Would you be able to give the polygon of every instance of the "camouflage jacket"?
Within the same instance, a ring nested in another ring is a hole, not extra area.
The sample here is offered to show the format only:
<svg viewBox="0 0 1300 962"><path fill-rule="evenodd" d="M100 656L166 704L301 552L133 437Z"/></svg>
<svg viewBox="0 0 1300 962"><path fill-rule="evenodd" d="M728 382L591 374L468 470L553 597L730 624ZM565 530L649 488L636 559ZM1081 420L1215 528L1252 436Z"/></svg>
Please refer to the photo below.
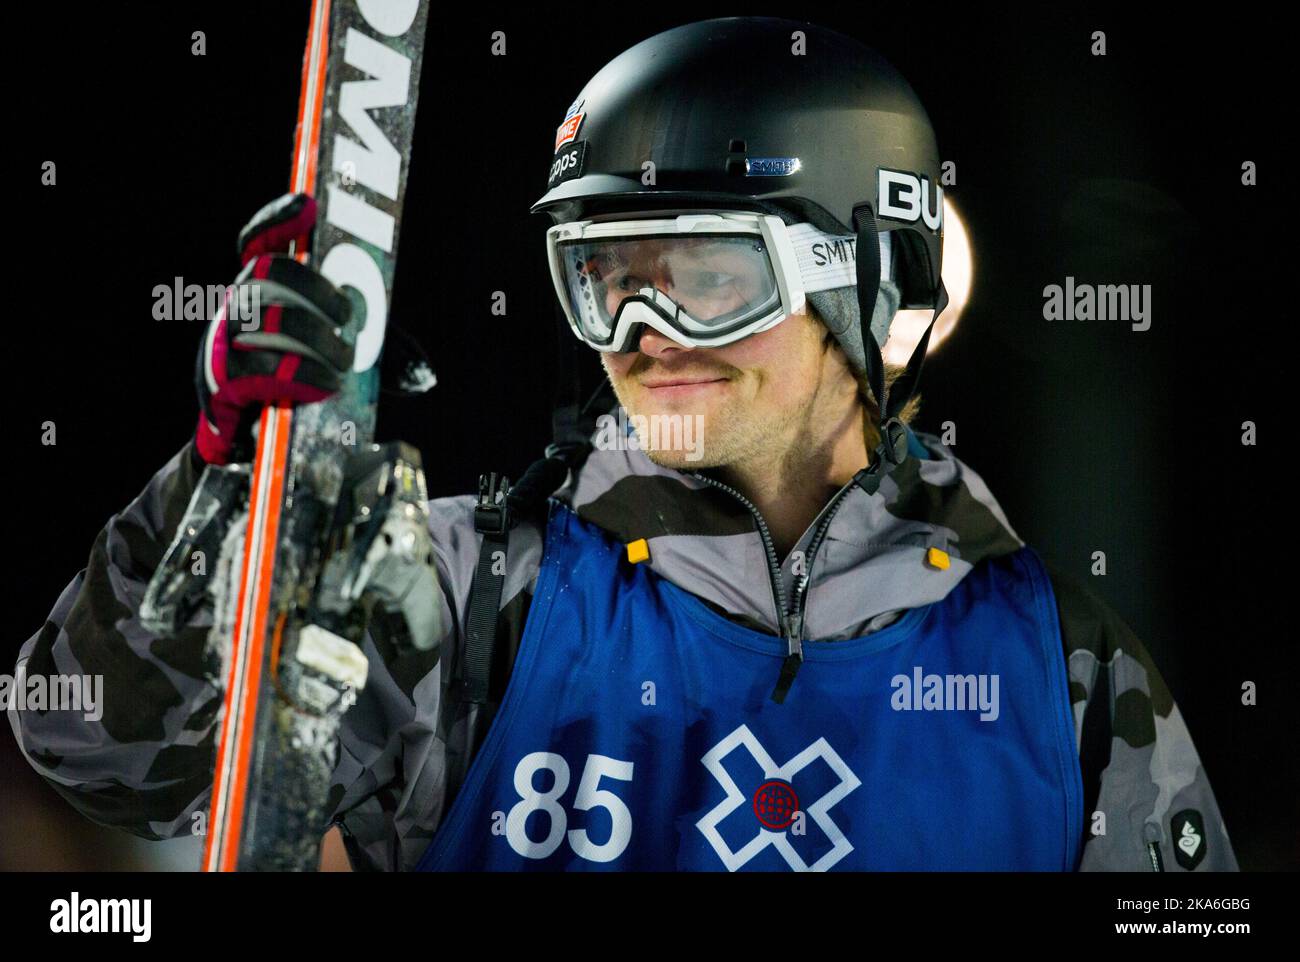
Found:
<svg viewBox="0 0 1300 962"><path fill-rule="evenodd" d="M188 445L154 476L141 494L101 530L85 568L67 586L42 629L22 647L17 666L29 676L62 672L104 676L103 717L90 722L77 712L9 710L11 724L27 759L72 805L93 820L154 839L191 832L191 815L209 803L219 694L201 667L211 611L201 612L177 637L151 637L135 617L146 584L171 539L203 466ZM418 862L455 797L504 693L527 616L543 552L539 526L523 522L511 535L488 703L462 704L454 680L463 659L468 602L481 541L473 526L473 496L434 499L429 506L446 635L432 652L399 655L380 622L372 625L365 644L371 678L345 719L331 805L355 869L404 870ZM1179 710L1142 643L1097 596L1049 565L1058 610L1084 787L1083 870L1235 870L1237 865L1216 800ZM1022 544L981 478L929 434L915 433L910 458L871 495L854 485L844 494L813 564L807 594L804 638L830 640L862 636L889 624L907 610L940 600L982 560L1016 551ZM738 498L692 475L659 468L638 450L597 450L555 497L622 541L649 540L651 569L729 617L768 633L780 634L771 570L756 515ZM796 558L812 537L814 524L779 568L789 598ZM951 566L916 576L931 545L949 553ZM1200 846L1187 837L1186 812L1199 814Z"/></svg>

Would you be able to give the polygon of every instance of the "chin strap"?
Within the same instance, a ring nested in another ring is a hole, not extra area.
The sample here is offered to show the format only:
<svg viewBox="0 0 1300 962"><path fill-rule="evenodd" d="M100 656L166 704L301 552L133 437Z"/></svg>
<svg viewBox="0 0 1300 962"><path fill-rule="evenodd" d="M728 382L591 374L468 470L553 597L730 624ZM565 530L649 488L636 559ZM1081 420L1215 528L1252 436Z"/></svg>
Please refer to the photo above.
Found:
<svg viewBox="0 0 1300 962"><path fill-rule="evenodd" d="M868 202L854 208L854 224L856 231L856 271L858 303L868 382L880 410L879 424L880 442L875 451L872 464L857 475L854 480L867 492L874 494L884 476L907 458L907 431L899 415L914 393L920 377L934 323L949 301L941 277L938 282L932 317L900 376L887 394L882 351L870 329L870 321L879 289L880 266L878 233L874 213Z"/></svg>

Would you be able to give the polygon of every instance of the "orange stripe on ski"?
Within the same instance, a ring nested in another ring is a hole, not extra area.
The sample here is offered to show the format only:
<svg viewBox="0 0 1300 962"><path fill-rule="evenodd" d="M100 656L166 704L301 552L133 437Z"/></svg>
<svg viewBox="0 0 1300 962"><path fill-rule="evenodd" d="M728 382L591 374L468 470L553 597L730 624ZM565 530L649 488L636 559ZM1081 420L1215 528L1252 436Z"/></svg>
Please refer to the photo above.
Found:
<svg viewBox="0 0 1300 962"><path fill-rule="evenodd" d="M266 518L261 537L261 557L257 566L258 580L252 602L253 620L248 640L245 676L243 680L243 703L238 722L234 776L229 799L228 837L221 853L220 871L236 871L242 838L253 752L253 745L267 631L267 616L271 598L275 556L278 544L278 530L287 464L292 408L285 405L264 409L264 420L274 420L269 484L265 504Z"/></svg>
<svg viewBox="0 0 1300 962"><path fill-rule="evenodd" d="M204 870L236 871L242 842L267 629L267 621L292 426L292 407L286 404L263 409L251 488L248 525L224 707L224 714L213 787L211 814L204 854ZM330 0L314 0L307 46L304 55L290 190L309 194L315 191L320 132L329 46ZM306 237L292 253L300 262L307 259ZM255 571L257 580L249 599L249 581ZM278 629L272 657L278 657ZM269 466L270 474L263 485L263 469ZM246 634L244 628L250 612L252 621Z"/></svg>
<svg viewBox="0 0 1300 962"><path fill-rule="evenodd" d="M234 744L246 697L243 683L248 651L242 642L248 587L248 574L252 569L254 547L257 540L255 522L263 503L261 477L268 450L263 441L269 437L269 408L263 412L252 478L248 526L245 532L243 558L235 621L224 696L221 732L215 768L211 810L203 861L205 871L219 870L214 859L220 860L229 840L233 837L236 851L241 832L230 824L226 794L230 787L231 778L238 780L237 775L227 777L227 764L236 760L228 757L230 746Z"/></svg>
<svg viewBox="0 0 1300 962"><path fill-rule="evenodd" d="M329 21L331 0L314 0L312 14L312 32L305 52L299 103L299 122L295 132L294 153L294 168L291 178L291 191L298 193L314 194L317 178L317 164L319 152L320 123L324 95L326 66L329 48Z"/></svg>

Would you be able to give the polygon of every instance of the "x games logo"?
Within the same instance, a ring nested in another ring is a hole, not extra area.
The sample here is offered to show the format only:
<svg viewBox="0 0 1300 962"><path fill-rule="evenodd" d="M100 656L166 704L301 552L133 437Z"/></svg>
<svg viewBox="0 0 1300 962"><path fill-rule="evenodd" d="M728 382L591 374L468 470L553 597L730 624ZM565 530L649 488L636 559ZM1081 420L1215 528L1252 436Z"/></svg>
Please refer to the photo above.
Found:
<svg viewBox="0 0 1300 962"><path fill-rule="evenodd" d="M852 852L854 848L830 815L830 810L860 785L860 780L823 737L818 739L785 763L779 766L745 725L741 725L707 752L701 761L726 792L726 797L695 824L730 872L738 870L770 846L774 847L791 869L798 871L825 871ZM787 826L793 822L791 805L796 806L824 835L831 847L809 865L792 844ZM818 759L822 759L839 782L806 807L802 807L792 788L795 776ZM739 748L745 749L762 771L765 781L752 800L739 787L725 765L726 758ZM723 837L719 825L738 809L743 809L748 801L760 823L754 836L734 852ZM780 827L785 830L775 831L765 826Z"/></svg>

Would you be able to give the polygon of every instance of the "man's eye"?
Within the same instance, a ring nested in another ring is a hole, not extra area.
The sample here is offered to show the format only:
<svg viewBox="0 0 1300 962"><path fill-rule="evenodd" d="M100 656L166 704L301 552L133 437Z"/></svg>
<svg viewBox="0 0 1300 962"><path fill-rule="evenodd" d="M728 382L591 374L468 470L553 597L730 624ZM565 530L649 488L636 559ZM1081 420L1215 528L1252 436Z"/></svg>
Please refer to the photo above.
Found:
<svg viewBox="0 0 1300 962"><path fill-rule="evenodd" d="M700 288L708 290L723 288L731 286L735 281L735 276L730 274L719 272L706 272L697 276L697 284Z"/></svg>

